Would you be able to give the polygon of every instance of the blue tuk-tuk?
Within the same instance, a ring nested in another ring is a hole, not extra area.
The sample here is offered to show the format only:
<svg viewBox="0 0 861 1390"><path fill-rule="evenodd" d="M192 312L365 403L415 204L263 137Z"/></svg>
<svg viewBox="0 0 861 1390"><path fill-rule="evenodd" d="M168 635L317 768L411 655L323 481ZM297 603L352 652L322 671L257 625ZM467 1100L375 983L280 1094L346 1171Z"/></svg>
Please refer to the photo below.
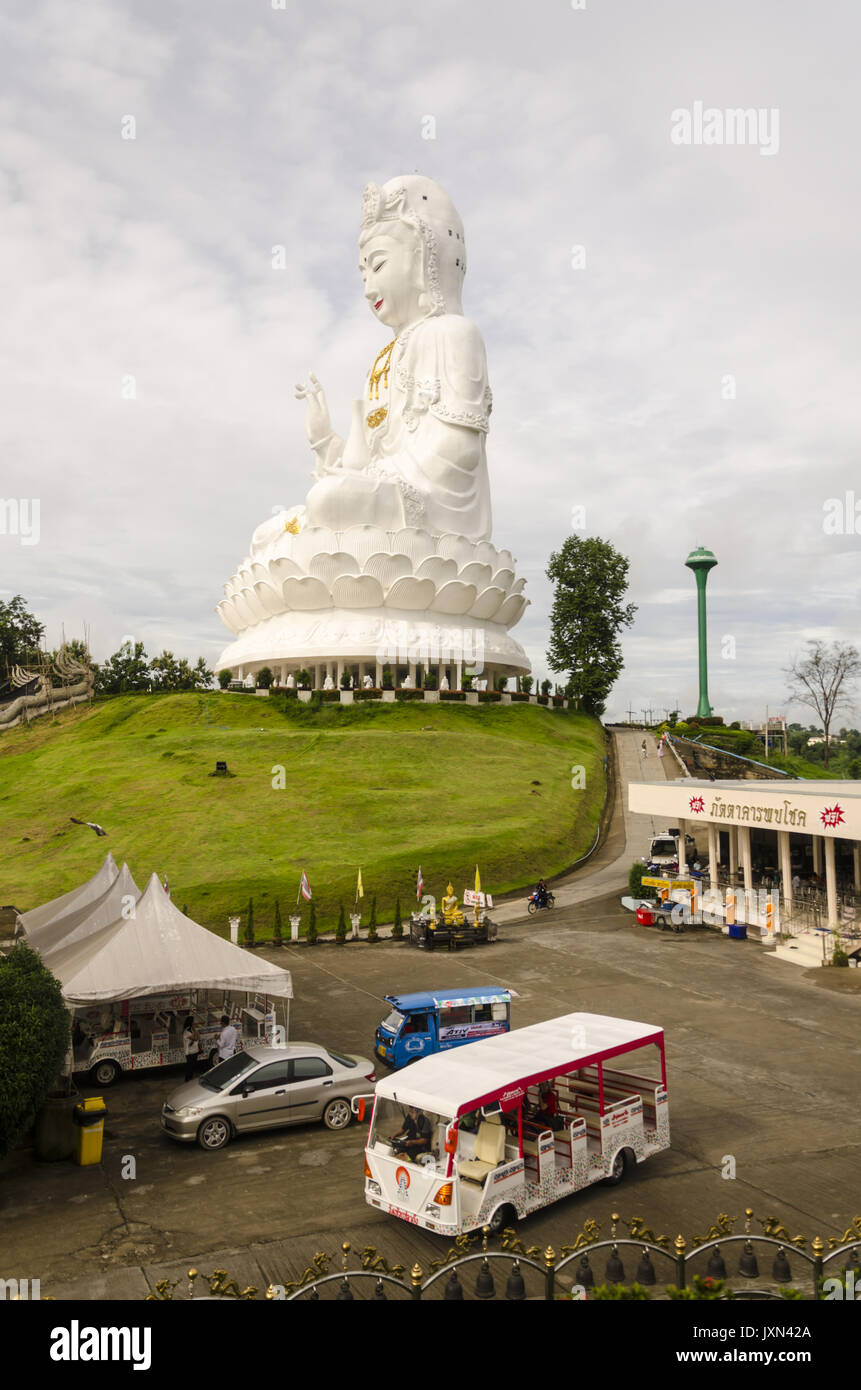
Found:
<svg viewBox="0 0 861 1390"><path fill-rule="evenodd" d="M423 1056L509 1031L510 1027L510 1001L515 995L513 991L494 987L479 987L474 989L444 990L385 996L385 1000L393 1009L375 1030L375 1055L389 1066L398 1069Z"/></svg>

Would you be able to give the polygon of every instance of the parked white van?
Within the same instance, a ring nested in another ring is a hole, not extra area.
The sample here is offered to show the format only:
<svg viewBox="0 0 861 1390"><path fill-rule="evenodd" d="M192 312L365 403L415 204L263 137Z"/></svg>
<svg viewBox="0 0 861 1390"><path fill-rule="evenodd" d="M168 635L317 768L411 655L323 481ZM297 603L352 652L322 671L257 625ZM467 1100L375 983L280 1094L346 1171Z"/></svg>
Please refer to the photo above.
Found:
<svg viewBox="0 0 861 1390"><path fill-rule="evenodd" d="M369 1204L411 1223L448 1236L487 1226L497 1230L595 1182L620 1182L626 1167L669 1147L669 1121L663 1029L651 1025L588 1013L575 1013L423 1059L377 1083L365 1157L365 1196ZM364 1104L352 1102L362 1116Z"/></svg>

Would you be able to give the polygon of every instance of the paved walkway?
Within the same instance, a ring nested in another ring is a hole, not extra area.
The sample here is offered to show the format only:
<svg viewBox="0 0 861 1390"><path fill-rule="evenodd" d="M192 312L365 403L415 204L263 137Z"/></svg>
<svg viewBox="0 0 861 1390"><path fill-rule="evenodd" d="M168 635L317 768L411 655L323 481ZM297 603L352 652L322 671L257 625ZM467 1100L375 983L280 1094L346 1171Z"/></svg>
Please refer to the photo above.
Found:
<svg viewBox="0 0 861 1390"><path fill-rule="evenodd" d="M602 847L588 864L552 883L557 908L576 905L614 891L625 892L632 862L646 853L652 836L667 827L656 822L652 816L630 812L628 808L628 782L674 780L682 775L682 770L669 749L662 758L657 755L657 742L653 735L640 730L616 729L613 733L616 758L616 780L614 805L609 832ZM526 896L500 904L493 912L493 918L502 924L522 919L526 912ZM641 751L645 740L646 752Z"/></svg>

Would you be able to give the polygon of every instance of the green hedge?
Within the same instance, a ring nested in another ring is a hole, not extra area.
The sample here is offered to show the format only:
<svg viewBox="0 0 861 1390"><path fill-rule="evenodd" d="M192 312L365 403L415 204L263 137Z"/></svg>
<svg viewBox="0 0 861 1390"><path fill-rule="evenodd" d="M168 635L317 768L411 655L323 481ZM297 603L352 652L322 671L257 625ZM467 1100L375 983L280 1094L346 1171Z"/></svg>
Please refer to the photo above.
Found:
<svg viewBox="0 0 861 1390"><path fill-rule="evenodd" d="M538 695L537 700L538 704L547 705L550 697L546 695Z"/></svg>
<svg viewBox="0 0 861 1390"><path fill-rule="evenodd" d="M5 961L0 960L0 1157L4 1156L32 1124L43 1103L56 1084L69 1046L70 1021L59 983L27 945L20 943L12 948Z"/></svg>
<svg viewBox="0 0 861 1390"><path fill-rule="evenodd" d="M453 691L449 690L440 692L440 701L448 701L465 702L466 698L465 692L461 691Z"/></svg>
<svg viewBox="0 0 861 1390"><path fill-rule="evenodd" d="M382 690L379 688L362 688L354 690L354 702L366 700L380 700L382 695Z"/></svg>
<svg viewBox="0 0 861 1390"><path fill-rule="evenodd" d="M530 697L528 693L524 692L511 692L511 698L512 702L528 702Z"/></svg>
<svg viewBox="0 0 861 1390"><path fill-rule="evenodd" d="M405 688L398 688L396 691L396 700L400 701L423 700L424 696L424 692L420 689Z"/></svg>
<svg viewBox="0 0 861 1390"><path fill-rule="evenodd" d="M479 703L486 703L501 702L501 693L498 691L483 691L478 694Z"/></svg>
<svg viewBox="0 0 861 1390"><path fill-rule="evenodd" d="M340 703L340 690L325 690L320 692L322 701L329 703Z"/></svg>

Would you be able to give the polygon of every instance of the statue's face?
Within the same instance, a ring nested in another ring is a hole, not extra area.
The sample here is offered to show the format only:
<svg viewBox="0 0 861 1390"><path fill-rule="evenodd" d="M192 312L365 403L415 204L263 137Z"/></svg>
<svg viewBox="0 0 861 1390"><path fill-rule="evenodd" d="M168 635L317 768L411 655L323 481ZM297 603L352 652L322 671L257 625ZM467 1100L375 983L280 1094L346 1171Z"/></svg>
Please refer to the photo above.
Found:
<svg viewBox="0 0 861 1390"><path fill-rule="evenodd" d="M359 267L364 286L364 293L373 313L378 320L398 333L420 317L421 275L421 246L415 233L405 224L394 223L374 231L361 247Z"/></svg>

